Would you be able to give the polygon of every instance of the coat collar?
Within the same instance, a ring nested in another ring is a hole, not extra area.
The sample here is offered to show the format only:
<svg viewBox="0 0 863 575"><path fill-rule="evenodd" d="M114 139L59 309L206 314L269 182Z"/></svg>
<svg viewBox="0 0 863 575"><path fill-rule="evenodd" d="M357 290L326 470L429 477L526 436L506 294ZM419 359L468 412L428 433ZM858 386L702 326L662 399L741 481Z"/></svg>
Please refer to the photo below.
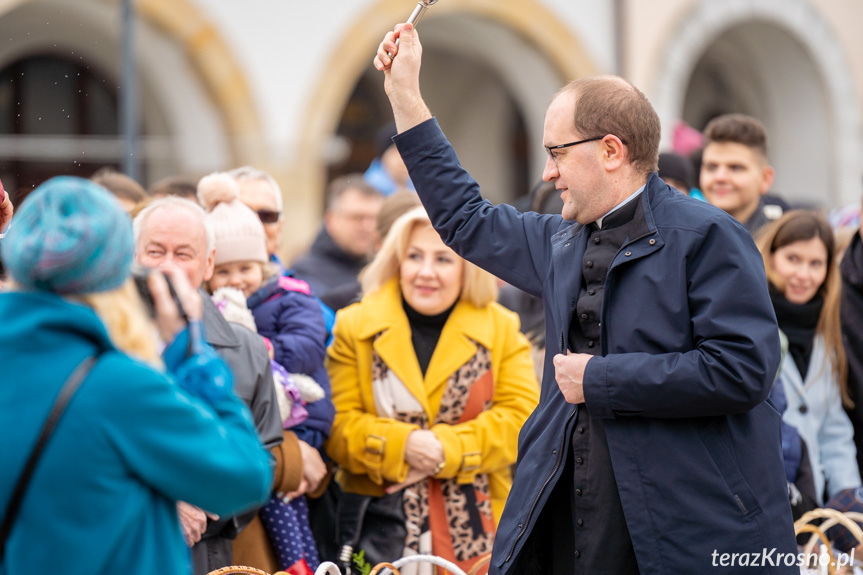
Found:
<svg viewBox="0 0 863 575"><path fill-rule="evenodd" d="M423 405L431 420L436 412L443 390L449 377L476 354L477 343L491 350L493 339L493 327L488 318L488 311L459 300L446 322L424 378L412 347L410 326L402 305L402 298L398 278L393 278L380 289L363 297L359 337L363 339L370 339L377 334L382 334L373 342L373 348L387 365Z"/></svg>
<svg viewBox="0 0 863 575"><path fill-rule="evenodd" d="M564 343L579 294L582 278L581 264L587 247L588 233L587 225L575 224L552 236L552 271L554 275L554 282L561 289L554 301L555 324L560 327L560 333L555 334L557 341L548 343L564 354ZM641 217L633 232L633 236L617 255L612 263L611 270L622 264L647 256L664 246L664 241L656 226L652 210L669 195L669 188L655 173L651 173L648 177L645 189L635 201L641 201Z"/></svg>
<svg viewBox="0 0 863 575"><path fill-rule="evenodd" d="M390 280L378 290L365 296L363 300L363 309L359 335L363 340L388 329L398 328L401 324L409 328L407 317L402 306L402 297L398 277ZM487 321L481 321L487 314L486 310L478 308L465 301L459 301L453 310L444 329L444 333L451 327L455 327L467 337L486 347L491 346L493 330Z"/></svg>
<svg viewBox="0 0 863 575"><path fill-rule="evenodd" d="M202 291L201 295L203 302L203 315L204 337L209 344L215 347L239 347L241 343L234 333L231 327L221 314L218 309L212 301L209 295Z"/></svg>
<svg viewBox="0 0 863 575"><path fill-rule="evenodd" d="M313 242L310 253L318 257L335 261L355 268L359 271L366 263L365 257L357 257L350 254L337 245L332 237L323 226Z"/></svg>

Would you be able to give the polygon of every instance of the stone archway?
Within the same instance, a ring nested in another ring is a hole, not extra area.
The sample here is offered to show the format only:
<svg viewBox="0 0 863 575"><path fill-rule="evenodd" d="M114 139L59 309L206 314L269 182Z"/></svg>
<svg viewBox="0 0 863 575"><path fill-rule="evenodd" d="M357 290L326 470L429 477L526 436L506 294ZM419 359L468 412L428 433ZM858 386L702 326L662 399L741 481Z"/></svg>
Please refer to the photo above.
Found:
<svg viewBox="0 0 863 575"><path fill-rule="evenodd" d="M696 94L688 91L692 87L704 89L705 67L716 67L711 77L728 79L722 83L739 111L759 116L770 131L772 161L777 169L776 189L793 200L830 207L859 201L859 178L861 170L860 123L859 100L841 47L823 17L805 0L785 0L781 3L764 0L703 0L679 23L676 34L671 34L653 90L655 104L664 126L664 148L670 143L669 127L688 113L692 121L699 104L691 100ZM744 84L740 79L749 77L751 81Z"/></svg>
<svg viewBox="0 0 863 575"><path fill-rule="evenodd" d="M531 148L531 172L537 178L540 171L536 166L542 160L541 139L542 117L549 98L565 81L596 72L596 68L572 32L564 27L545 6L535 0L501 0L494 2L479 0L463 0L459 2L440 2L429 10L420 28L424 43L431 45L451 44L456 38L502 78L525 116ZM309 237L313 231L308 229L308 222L316 222L320 216L326 173L322 151L337 128L347 101L361 76L368 71L377 46L386 31L407 17L404 2L399 0L381 0L366 8L350 29L339 35L344 40L332 51L336 56L326 63L327 73L316 88L310 91L305 122L298 135L297 154L284 164L292 166L286 176L291 182L292 197L285 199L297 207L296 228ZM509 60L489 45L482 46L471 23L480 26L488 33L506 38L511 47ZM518 71L524 72L518 80Z"/></svg>
<svg viewBox="0 0 863 575"><path fill-rule="evenodd" d="M156 140L143 142L143 149L153 150L158 157L153 176L158 177L181 171L190 175L268 158L261 136L261 124L243 72L215 27L190 0L138 0L135 5L139 19L139 44L148 48L138 52L144 120L148 132L159 135ZM0 3L0 28L15 40L0 47L0 66L31 53L62 51L93 63L119 78L118 45L120 15L119 2L96 0L72 3L61 0L7 0Z"/></svg>

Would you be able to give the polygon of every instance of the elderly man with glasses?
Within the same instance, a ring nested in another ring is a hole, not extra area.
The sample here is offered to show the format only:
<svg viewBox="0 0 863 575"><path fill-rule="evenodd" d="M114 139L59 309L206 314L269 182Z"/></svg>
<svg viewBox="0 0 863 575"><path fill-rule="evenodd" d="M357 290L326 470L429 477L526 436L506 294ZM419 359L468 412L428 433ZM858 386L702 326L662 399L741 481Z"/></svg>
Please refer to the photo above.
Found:
<svg viewBox="0 0 863 575"><path fill-rule="evenodd" d="M283 199L279 185L271 175L264 171L249 166L245 166L228 172L238 183L240 190L240 200L251 209L257 213L264 227L267 241L267 249L272 261L281 266L277 253L281 243Z"/></svg>
<svg viewBox="0 0 863 575"><path fill-rule="evenodd" d="M422 50L413 27L401 23L380 44L374 66L383 73L399 134L394 139L436 230L457 253L519 288L544 300L547 344L540 404L520 433L518 464L514 483L496 535L489 573L580 573L651 574L704 573L723 566L729 572L798 572L796 548L780 447L780 415L767 399L779 363L780 344L760 255L746 229L721 210L675 192L656 176L660 120L645 95L620 77L580 78L561 89L547 108L543 138L548 155L542 179L554 183L564 202L561 215L521 214L508 205L495 206L481 197L479 186L462 167L419 92L419 73Z"/></svg>

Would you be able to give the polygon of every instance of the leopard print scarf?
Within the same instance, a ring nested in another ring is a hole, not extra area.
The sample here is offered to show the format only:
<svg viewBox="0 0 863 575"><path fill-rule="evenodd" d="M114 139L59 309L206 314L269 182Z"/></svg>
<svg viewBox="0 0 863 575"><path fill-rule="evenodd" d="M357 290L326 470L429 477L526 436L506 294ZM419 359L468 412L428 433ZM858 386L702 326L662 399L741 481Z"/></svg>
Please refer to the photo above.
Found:
<svg viewBox="0 0 863 575"><path fill-rule="evenodd" d="M480 557L491 552L494 534L494 526L488 474L477 474L471 484L458 484L455 478L439 480L432 477L403 489L403 502L407 523L406 554L435 554L455 563L467 572ZM433 425L440 423L453 425L474 419L492 406L494 386L489 350L477 344L477 353L448 379L438 412L433 422L429 422L420 404L375 352L373 360L373 387L378 415L390 417L428 429ZM434 567L425 564L411 564L409 570L419 575L431 575Z"/></svg>

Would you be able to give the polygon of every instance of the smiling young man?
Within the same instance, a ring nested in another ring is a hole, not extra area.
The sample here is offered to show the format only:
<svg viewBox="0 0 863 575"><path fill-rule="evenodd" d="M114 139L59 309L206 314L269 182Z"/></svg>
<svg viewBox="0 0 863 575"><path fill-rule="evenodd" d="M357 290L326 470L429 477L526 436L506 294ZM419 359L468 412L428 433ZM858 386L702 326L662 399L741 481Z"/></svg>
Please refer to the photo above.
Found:
<svg viewBox="0 0 863 575"><path fill-rule="evenodd" d="M707 200L712 204L722 209L743 224L754 234L769 220L764 211L763 197L769 190L774 180L774 170L767 162L767 135L764 126L756 119L740 114L726 114L713 119L704 130L705 144L700 179L701 188Z"/></svg>
<svg viewBox="0 0 863 575"><path fill-rule="evenodd" d="M548 107L542 140L548 154L542 180L553 182L564 203L561 215L521 214L508 205L494 206L481 196L478 184L464 169L420 95L419 77L422 49L413 27L401 24L380 43L374 65L382 72L399 133L394 139L436 230L455 252L511 284L544 300L547 345L540 404L521 430L517 474L495 537L491 575L549 573L677 574L710 572L712 553L796 553L781 452L778 413L766 400L779 364L779 339L761 258L749 233L723 211L674 191L656 176L660 128L658 116L643 93L620 77L580 78L561 89ZM796 573L797 567L775 566L770 573Z"/></svg>

